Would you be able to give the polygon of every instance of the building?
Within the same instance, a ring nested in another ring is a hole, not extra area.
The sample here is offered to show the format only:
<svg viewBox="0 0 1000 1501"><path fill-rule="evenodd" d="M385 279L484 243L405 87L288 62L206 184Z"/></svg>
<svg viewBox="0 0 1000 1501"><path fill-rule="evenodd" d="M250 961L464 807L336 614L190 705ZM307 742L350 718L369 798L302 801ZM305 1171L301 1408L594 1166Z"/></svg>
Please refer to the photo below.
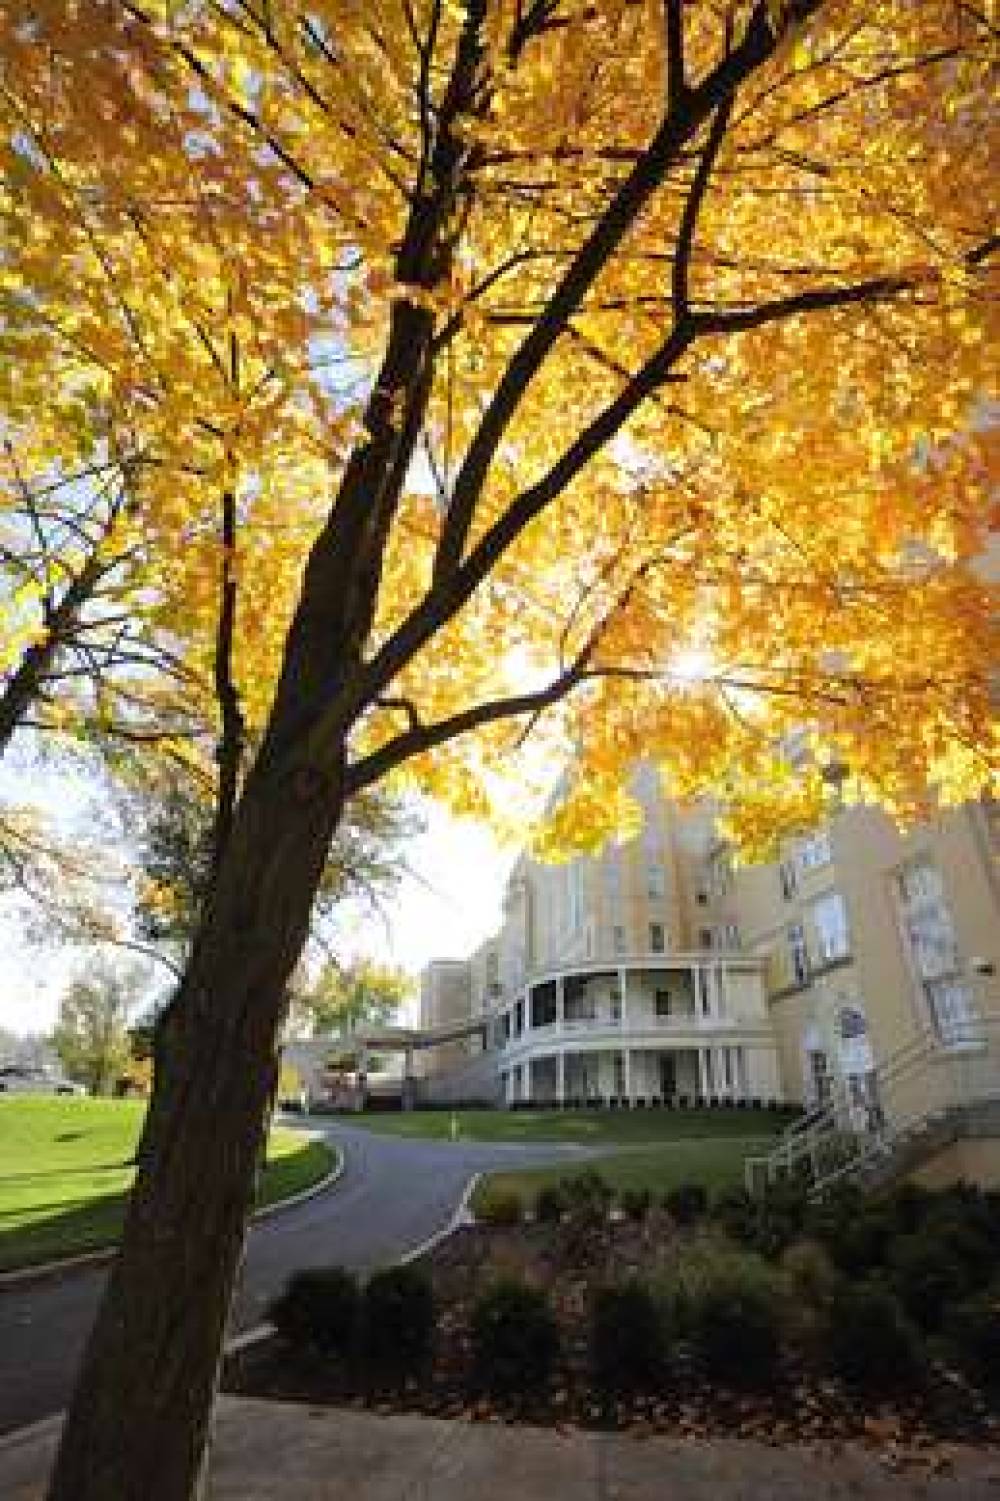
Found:
<svg viewBox="0 0 1000 1501"><path fill-rule="evenodd" d="M850 807L783 850L780 861L752 867L735 867L706 810L678 810L663 797L655 770L643 766L633 785L646 817L641 836L588 857L550 866L522 855L509 878L500 930L469 959L448 964L449 1021L464 1007L466 1017L483 1017L497 1096L509 1104L602 1101L633 1105L704 1100L778 1099L821 1111L832 1107L857 1128L923 1121L932 1103L939 1115L988 1096L1000 1101L1000 813L992 802L953 809L904 834L878 808ZM421 1025L439 1025L441 976L430 966ZM428 1054L428 1089L442 1076L440 1060ZM453 1044L452 1066L467 1044Z"/></svg>

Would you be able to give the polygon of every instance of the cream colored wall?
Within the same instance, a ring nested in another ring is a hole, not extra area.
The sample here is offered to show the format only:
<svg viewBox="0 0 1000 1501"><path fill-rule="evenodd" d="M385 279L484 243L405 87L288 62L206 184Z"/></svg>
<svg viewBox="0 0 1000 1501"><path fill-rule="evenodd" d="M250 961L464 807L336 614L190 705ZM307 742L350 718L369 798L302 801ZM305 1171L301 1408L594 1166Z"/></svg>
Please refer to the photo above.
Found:
<svg viewBox="0 0 1000 1501"><path fill-rule="evenodd" d="M950 1186L959 1181L976 1184L985 1190L1000 1190L1000 1138L971 1138L955 1142L910 1175L913 1181L928 1189L938 1189Z"/></svg>

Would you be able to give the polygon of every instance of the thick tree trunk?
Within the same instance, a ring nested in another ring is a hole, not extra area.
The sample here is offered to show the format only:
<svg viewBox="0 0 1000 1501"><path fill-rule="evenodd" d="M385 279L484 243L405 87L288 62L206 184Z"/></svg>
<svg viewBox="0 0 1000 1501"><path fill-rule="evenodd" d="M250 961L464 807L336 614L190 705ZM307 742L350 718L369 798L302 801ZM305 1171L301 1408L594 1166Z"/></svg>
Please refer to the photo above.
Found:
<svg viewBox="0 0 1000 1501"><path fill-rule="evenodd" d="M142 1157L125 1224L122 1251L113 1268L66 1424L49 1492L50 1501L188 1501L198 1491L228 1309L241 1257L275 1070L286 980L301 950L316 885L342 808L340 783L307 768L272 765L266 773L251 773L184 982L174 1003L155 1085Z"/></svg>

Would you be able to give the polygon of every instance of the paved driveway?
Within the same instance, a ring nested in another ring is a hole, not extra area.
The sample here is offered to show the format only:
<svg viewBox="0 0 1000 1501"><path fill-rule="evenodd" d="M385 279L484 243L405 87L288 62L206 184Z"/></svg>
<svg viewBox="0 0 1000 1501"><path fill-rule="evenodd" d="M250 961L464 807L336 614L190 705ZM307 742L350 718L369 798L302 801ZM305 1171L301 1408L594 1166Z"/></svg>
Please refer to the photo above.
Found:
<svg viewBox="0 0 1000 1501"><path fill-rule="evenodd" d="M245 1266L231 1321L234 1332L255 1325L291 1270L304 1266L336 1263L363 1270L394 1259L448 1223L472 1174L497 1166L580 1160L592 1155L590 1149L569 1145L476 1144L406 1140L381 1136L318 1117L310 1125L321 1130L344 1152L345 1172L332 1191L260 1223L250 1231ZM65 1406L105 1279L103 1269L80 1271L19 1288L0 1288L0 1433L49 1415Z"/></svg>

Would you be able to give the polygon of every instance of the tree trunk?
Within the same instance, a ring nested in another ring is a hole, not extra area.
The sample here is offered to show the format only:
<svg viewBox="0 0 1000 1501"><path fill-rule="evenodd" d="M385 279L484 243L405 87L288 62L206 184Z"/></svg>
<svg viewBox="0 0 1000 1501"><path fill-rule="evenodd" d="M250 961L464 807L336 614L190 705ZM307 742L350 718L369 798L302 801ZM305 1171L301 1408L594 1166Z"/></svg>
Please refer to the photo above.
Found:
<svg viewBox="0 0 1000 1501"><path fill-rule="evenodd" d="M341 783L306 767L273 764L249 776L223 864L171 1016L155 1084L144 1146L117 1259L92 1333L50 1483L49 1501L189 1501L199 1487L230 1299L241 1259L276 1063L286 981L304 941L313 896L342 808Z"/></svg>

